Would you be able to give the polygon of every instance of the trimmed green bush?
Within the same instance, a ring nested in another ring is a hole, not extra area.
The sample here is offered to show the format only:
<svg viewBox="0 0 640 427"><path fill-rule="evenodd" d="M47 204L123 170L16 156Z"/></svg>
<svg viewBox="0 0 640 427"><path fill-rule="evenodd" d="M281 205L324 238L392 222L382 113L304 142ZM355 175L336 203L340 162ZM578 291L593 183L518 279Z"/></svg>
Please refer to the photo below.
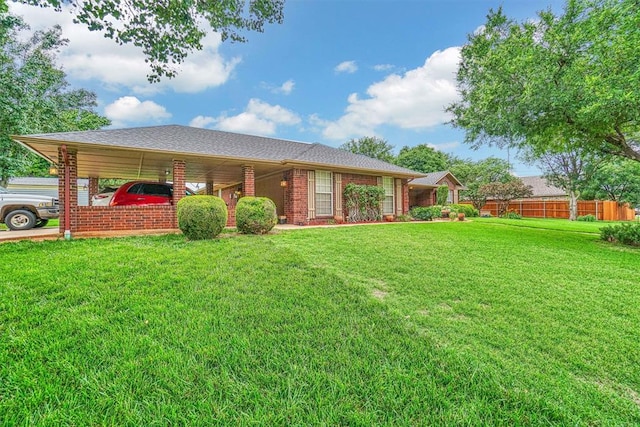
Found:
<svg viewBox="0 0 640 427"><path fill-rule="evenodd" d="M396 218L396 222L410 222L412 219L413 218L409 215L397 215Z"/></svg>
<svg viewBox="0 0 640 427"><path fill-rule="evenodd" d="M226 204L221 198L215 196L205 195L195 195L182 198L177 205L177 210L178 226L185 236L190 240L195 240L212 239L219 235L226 225L228 216Z"/></svg>
<svg viewBox="0 0 640 427"><path fill-rule="evenodd" d="M579 216L575 219L578 221L593 222L597 221L595 216L591 214L586 214L588 215Z"/></svg>
<svg viewBox="0 0 640 427"><path fill-rule="evenodd" d="M410 211L410 216L415 219L417 220L430 221L433 219L433 214L430 208L431 207L423 207L415 206L417 207L413 207Z"/></svg>
<svg viewBox="0 0 640 427"><path fill-rule="evenodd" d="M522 219L522 216L518 213L514 211L508 211L501 216L501 218L510 219Z"/></svg>
<svg viewBox="0 0 640 427"><path fill-rule="evenodd" d="M465 204L451 204L453 205L449 205L450 209L458 213L464 213L466 218L473 217L478 217L480 212L471 205Z"/></svg>
<svg viewBox="0 0 640 427"><path fill-rule="evenodd" d="M610 242L618 242L622 244L633 246L640 246L640 223L627 223L623 224L611 225L601 228L601 239Z"/></svg>
<svg viewBox="0 0 640 427"><path fill-rule="evenodd" d="M264 197L243 197L238 200L235 213L236 217L236 225L239 232L245 234L264 234L268 232L274 227L277 222L277 215L275 203L271 199Z"/></svg>

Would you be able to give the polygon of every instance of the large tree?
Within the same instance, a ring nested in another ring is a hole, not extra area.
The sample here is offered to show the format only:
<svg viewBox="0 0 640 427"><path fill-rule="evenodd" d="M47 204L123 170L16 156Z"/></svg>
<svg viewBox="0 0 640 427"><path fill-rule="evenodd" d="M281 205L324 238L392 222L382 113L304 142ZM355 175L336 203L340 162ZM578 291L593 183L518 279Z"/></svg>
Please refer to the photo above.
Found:
<svg viewBox="0 0 640 427"><path fill-rule="evenodd" d="M591 200L613 200L620 204L629 203L633 206L640 205L640 163L618 158L606 161L595 170L586 184L582 189L581 198Z"/></svg>
<svg viewBox="0 0 640 427"><path fill-rule="evenodd" d="M566 191L569 196L569 220L573 221L577 219L578 213L578 208L577 201L580 196L581 191L589 182L594 171L596 171L603 159L595 155L589 151L578 146L572 147L568 147L558 152L551 152L531 154L525 156L528 160L539 164L543 170L544 176L549 183Z"/></svg>
<svg viewBox="0 0 640 427"><path fill-rule="evenodd" d="M637 0L568 0L563 13L558 16L549 10L540 12L537 18L520 23L506 17L501 9L490 11L483 29L469 36L468 43L461 49L461 61L457 76L460 100L447 108L453 115L453 125L466 129L466 141L476 146L484 144L507 145L530 148L539 153L557 151L557 143L563 144L571 140L579 140L584 150L623 156L640 162L640 146L638 139L640 132L640 74L637 69L640 62L640 6Z"/></svg>
<svg viewBox="0 0 640 427"><path fill-rule="evenodd" d="M480 186L480 192L484 193L485 197L495 201L497 205L497 212L498 216L502 216L507 212L509 204L512 200L531 196L532 192L531 187L524 184L521 179L515 178L507 182L494 182Z"/></svg>
<svg viewBox="0 0 640 427"><path fill-rule="evenodd" d="M486 203L487 197L485 193L479 190L483 185L495 182L505 183L514 179L510 172L510 164L506 160L493 157L476 161L466 160L459 160L452 164L449 169L455 177L459 179L466 189L460 192L461 199L470 201L476 209L480 210Z"/></svg>
<svg viewBox="0 0 640 427"><path fill-rule="evenodd" d="M26 31L27 27L20 19L5 13L0 13L0 185L6 186L9 178L27 173L42 174L47 165L36 156L11 140L10 135L21 134L96 129L109 124L109 120L96 114L92 110L96 105L96 94L82 89L70 90L63 71L56 67L55 56L56 50L66 42L61 38L60 27L34 33L32 37L26 41L21 41L18 36L18 31Z"/></svg>
<svg viewBox="0 0 640 427"><path fill-rule="evenodd" d="M425 144L421 144L413 147L406 146L401 149L395 161L397 165L420 172L427 173L447 170L451 164L455 161L454 157L442 152L438 151L431 147Z"/></svg>
<svg viewBox="0 0 640 427"><path fill-rule="evenodd" d="M366 136L358 139L352 139L338 147L343 150L381 160L388 162L392 162L394 158L392 151L394 147L385 140L377 137Z"/></svg>
<svg viewBox="0 0 640 427"><path fill-rule="evenodd" d="M71 0L12 0L17 2L44 7L52 7L61 12L63 5L70 5L76 21L85 24L91 31L99 31L119 44L130 43L140 47L143 51L151 68L150 81L157 81L162 75L172 77L177 73L174 64L180 64L191 51L202 49L201 42L207 31L206 23L213 31L220 33L223 40L244 41L246 31L263 31L265 23L281 23L283 19L284 0L165 1L151 0L115 0L93 1ZM0 10L6 1L0 0Z"/></svg>

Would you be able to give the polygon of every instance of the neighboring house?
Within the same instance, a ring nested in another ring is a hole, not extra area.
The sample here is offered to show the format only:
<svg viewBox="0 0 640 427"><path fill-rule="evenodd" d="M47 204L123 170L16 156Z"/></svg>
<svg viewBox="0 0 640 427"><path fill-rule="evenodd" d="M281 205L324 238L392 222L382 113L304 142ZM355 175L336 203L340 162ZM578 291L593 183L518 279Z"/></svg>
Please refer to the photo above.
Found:
<svg viewBox="0 0 640 427"><path fill-rule="evenodd" d="M18 177L14 178L10 178L6 189L15 193L39 195L54 197L58 197L58 178L44 177ZM88 187L89 179L78 179L77 187L78 189L78 205L83 206L88 206Z"/></svg>
<svg viewBox="0 0 640 427"><path fill-rule="evenodd" d="M442 185L447 185L449 188L448 203L459 203L459 191L465 189L460 182L450 171L440 171L426 174L426 176L414 179L409 184L409 203L411 207L416 206L429 206L437 204L437 188Z"/></svg>
<svg viewBox="0 0 640 427"><path fill-rule="evenodd" d="M290 224L323 224L347 217L342 194L347 183L377 185L385 188L384 215L408 214L409 207L409 182L423 174L378 160L319 144L313 144L175 125L137 128L45 134L12 137L17 141L58 166L61 183L67 174L71 183L78 177L89 177L89 197L98 192L98 178L144 179L158 181L172 181L175 188L173 206L77 206L73 184L69 195L60 194L60 204L63 211L67 202L70 211L68 227L61 211L61 230L72 232L88 232L100 230L162 229L176 228L175 205L184 194L185 182L204 182L206 194L219 194L228 206L230 225L235 222L235 203L244 195L269 197L276 203L278 213Z"/></svg>
<svg viewBox="0 0 640 427"><path fill-rule="evenodd" d="M547 200L565 200L569 194L564 190L549 184L544 176L530 176L520 178L525 185L531 187L532 191L532 195L526 199Z"/></svg>

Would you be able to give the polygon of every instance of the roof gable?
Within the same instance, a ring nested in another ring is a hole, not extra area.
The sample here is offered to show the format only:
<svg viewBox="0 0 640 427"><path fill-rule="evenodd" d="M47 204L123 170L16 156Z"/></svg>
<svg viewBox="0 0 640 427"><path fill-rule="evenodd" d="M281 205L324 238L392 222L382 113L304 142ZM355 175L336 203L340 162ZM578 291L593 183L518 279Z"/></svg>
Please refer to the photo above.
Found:
<svg viewBox="0 0 640 427"><path fill-rule="evenodd" d="M433 172L429 173L422 177L411 180L411 185L417 186L434 187L438 186L444 178L449 177L451 181L453 181L454 185L462 187L461 183L451 172L447 170L448 171L441 171Z"/></svg>

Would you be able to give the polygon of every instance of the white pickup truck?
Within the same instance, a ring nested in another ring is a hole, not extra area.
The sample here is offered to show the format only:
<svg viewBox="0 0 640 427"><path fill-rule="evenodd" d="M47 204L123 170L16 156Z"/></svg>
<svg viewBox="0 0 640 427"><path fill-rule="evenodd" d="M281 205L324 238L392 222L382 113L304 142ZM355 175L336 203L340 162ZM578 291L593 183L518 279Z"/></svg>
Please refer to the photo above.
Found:
<svg viewBox="0 0 640 427"><path fill-rule="evenodd" d="M59 202L58 198L37 195L12 193L0 186L0 222L5 223L10 230L27 230L36 227L42 227L46 225L49 219L54 219L59 217Z"/></svg>

